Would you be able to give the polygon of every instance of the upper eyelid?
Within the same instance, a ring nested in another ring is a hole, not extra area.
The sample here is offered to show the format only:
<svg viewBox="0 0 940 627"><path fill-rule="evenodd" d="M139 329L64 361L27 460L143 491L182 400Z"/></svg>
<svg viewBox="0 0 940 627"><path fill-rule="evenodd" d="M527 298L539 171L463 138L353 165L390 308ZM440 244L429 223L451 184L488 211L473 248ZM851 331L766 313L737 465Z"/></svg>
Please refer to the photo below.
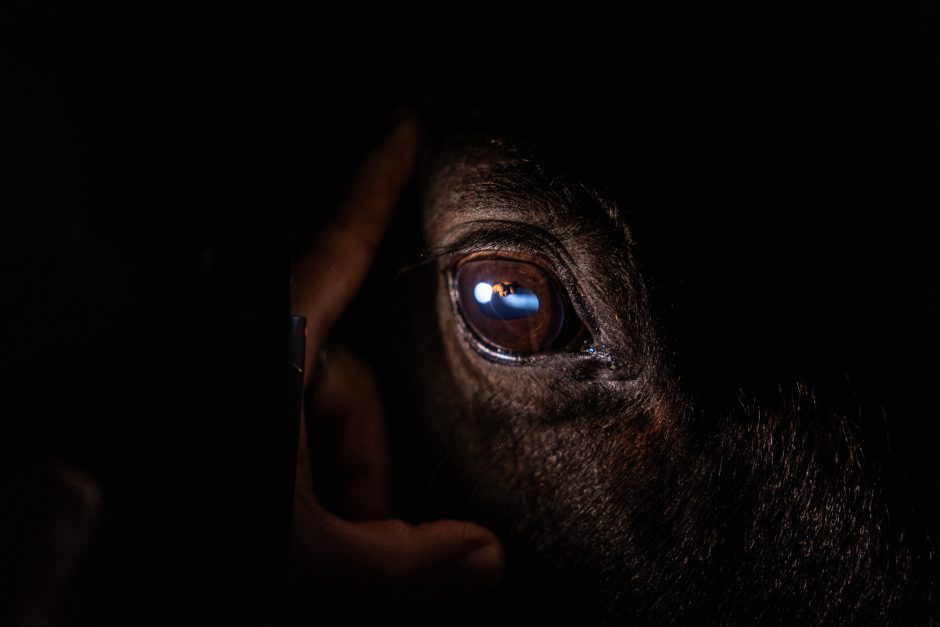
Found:
<svg viewBox="0 0 940 627"><path fill-rule="evenodd" d="M495 220L476 220L462 223L450 231L464 234L451 236L456 240L431 252L432 259L450 257L454 259L444 264L444 272L449 275L453 273L455 264L468 254L491 251L497 255L502 251L520 252L533 255L543 268L552 273L566 292L579 317L593 335L598 333L596 312L580 286L578 265L565 247L563 241L552 234L533 226L513 221Z"/></svg>
<svg viewBox="0 0 940 627"><path fill-rule="evenodd" d="M544 259L552 268L560 262L573 265L573 261L559 238L540 229L519 222L499 220L479 220L463 223L451 231L463 232L459 236L450 235L455 240L430 252L433 258L463 256L476 252L491 250L502 250L529 254Z"/></svg>
<svg viewBox="0 0 940 627"><path fill-rule="evenodd" d="M420 253L418 261L399 268L398 275L445 258L454 258L449 262L444 264L448 269L460 258L478 252L491 251L496 252L505 251L522 253L532 255L546 267L553 270L558 265L554 259L559 248L564 248L558 241L544 233L536 233L532 227L517 222L485 220L463 223L451 231L464 232L459 236L451 236L452 242L432 249L426 249ZM533 246L531 239L534 235L540 244ZM570 258L565 251L564 256ZM525 230L525 235L519 232ZM550 241L554 242L546 245Z"/></svg>

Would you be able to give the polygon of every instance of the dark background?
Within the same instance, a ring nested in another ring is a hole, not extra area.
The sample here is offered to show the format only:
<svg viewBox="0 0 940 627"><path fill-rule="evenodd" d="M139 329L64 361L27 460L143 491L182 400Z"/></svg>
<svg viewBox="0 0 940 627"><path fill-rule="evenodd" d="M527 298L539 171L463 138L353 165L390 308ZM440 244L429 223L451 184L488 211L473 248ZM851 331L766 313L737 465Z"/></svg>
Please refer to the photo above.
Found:
<svg viewBox="0 0 940 627"><path fill-rule="evenodd" d="M77 622L257 622L271 613L285 555L289 435L284 374L290 255L340 197L355 162L384 133L401 102L416 108L434 129L458 123L504 129L562 146L590 176L625 174L640 259L684 381L706 413L723 411L741 389L756 395L782 381L809 380L831 391L836 405L861 408L859 421L876 442L889 431L899 499L917 510L906 524L931 526L936 522L936 255L931 217L936 205L937 76L936 15L916 4L888 13L662 7L615 18L581 10L458 8L239 9L225 5L105 4L92 8L23 1L0 13L0 271L2 278L3 469L13 477L47 459L67 459L99 478L105 502L101 527L66 611ZM412 193L374 274L336 334L381 366L400 363L380 349L391 322L374 314L394 293L395 270L421 253Z"/></svg>

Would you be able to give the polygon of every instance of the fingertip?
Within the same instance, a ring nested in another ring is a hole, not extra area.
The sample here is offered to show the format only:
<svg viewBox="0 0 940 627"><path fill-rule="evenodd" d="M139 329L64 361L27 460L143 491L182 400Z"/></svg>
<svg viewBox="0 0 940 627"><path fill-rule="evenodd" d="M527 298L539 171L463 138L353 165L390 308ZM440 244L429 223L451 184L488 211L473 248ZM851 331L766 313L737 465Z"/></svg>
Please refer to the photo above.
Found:
<svg viewBox="0 0 940 627"><path fill-rule="evenodd" d="M417 138L418 126L418 119L413 110L404 108L397 111L393 117L392 131L391 135L395 137L401 137L403 141L412 141Z"/></svg>
<svg viewBox="0 0 940 627"><path fill-rule="evenodd" d="M62 463L55 463L49 468L48 472L62 487L70 496L76 506L89 516L96 516L101 506L101 492L97 483L87 474L75 467Z"/></svg>
<svg viewBox="0 0 940 627"><path fill-rule="evenodd" d="M451 548L440 552L451 556L446 567L450 575L450 588L465 592L495 585L501 580L505 567L505 552L499 540L489 529L470 522L451 520L442 520L421 525L441 537L441 543Z"/></svg>
<svg viewBox="0 0 940 627"><path fill-rule="evenodd" d="M476 587L492 587L499 583L505 570L505 553L501 545L497 543L482 545L462 557L462 567L472 575L472 580Z"/></svg>
<svg viewBox="0 0 940 627"><path fill-rule="evenodd" d="M497 584L501 579L505 570L506 558L504 549L500 541L490 530L475 524L465 523L467 528L465 531L474 541L464 541L467 546L459 561L460 566L469 576L469 582L473 588L491 587Z"/></svg>

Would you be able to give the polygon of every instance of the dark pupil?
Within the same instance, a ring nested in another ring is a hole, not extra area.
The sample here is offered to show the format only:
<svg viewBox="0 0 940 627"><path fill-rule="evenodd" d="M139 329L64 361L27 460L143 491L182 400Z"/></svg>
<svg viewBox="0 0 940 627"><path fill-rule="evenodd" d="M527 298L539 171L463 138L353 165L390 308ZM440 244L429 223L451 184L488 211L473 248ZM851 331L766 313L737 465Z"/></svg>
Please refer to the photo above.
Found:
<svg viewBox="0 0 940 627"><path fill-rule="evenodd" d="M474 297L482 314L490 318L505 320L524 318L537 313L540 305L538 296L532 290L517 283L509 282L500 282L493 284L486 281L481 281L474 286Z"/></svg>
<svg viewBox="0 0 940 627"><path fill-rule="evenodd" d="M558 336L562 327L564 310L559 291L550 276L538 266L527 262L503 259L475 259L462 264L456 274L458 304L465 320L478 337L490 346L499 350L518 353L532 353L548 348Z"/></svg>

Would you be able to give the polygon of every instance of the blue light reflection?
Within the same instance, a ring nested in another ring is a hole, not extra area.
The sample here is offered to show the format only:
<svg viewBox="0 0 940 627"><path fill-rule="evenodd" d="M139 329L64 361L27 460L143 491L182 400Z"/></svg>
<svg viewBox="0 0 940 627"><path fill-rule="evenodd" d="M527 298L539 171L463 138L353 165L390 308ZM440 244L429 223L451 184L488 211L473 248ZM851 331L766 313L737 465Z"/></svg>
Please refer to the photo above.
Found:
<svg viewBox="0 0 940 627"><path fill-rule="evenodd" d="M532 290L514 283L495 283L479 282L474 288L474 297L478 304L481 313L490 318L506 320L524 318L535 314L539 311L540 303L538 297Z"/></svg>

